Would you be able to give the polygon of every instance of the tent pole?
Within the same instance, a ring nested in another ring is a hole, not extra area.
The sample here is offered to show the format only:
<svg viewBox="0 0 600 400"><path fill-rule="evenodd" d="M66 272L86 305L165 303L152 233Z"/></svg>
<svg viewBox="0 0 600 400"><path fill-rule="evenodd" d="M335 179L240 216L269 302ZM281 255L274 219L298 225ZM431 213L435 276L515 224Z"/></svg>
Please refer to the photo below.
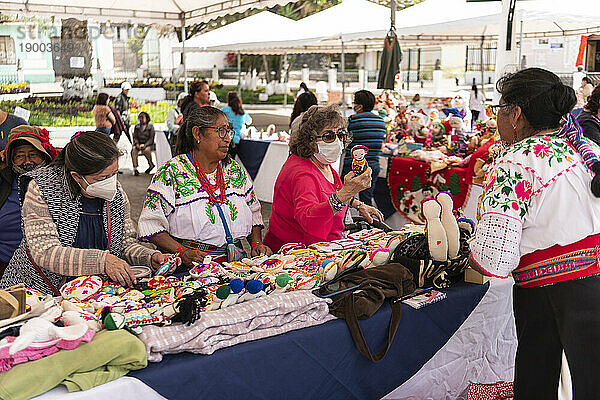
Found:
<svg viewBox="0 0 600 400"><path fill-rule="evenodd" d="M484 36L482 35L480 47L481 56L480 61L481 76L482 82L481 81L482 92L485 97L485 82L484 61Z"/></svg>
<svg viewBox="0 0 600 400"><path fill-rule="evenodd" d="M284 107L287 107L287 94L288 90L287 85L287 74L288 73L284 74L284 82L285 86L284 97L284 101L283 103ZM287 65L287 61L288 57L287 58L287 53L284 53L284 64L283 62L284 69ZM286 70L287 72L287 67Z"/></svg>
<svg viewBox="0 0 600 400"><path fill-rule="evenodd" d="M523 31L523 21L521 18L520 23L519 42L519 47L517 65L518 65L516 69L521 70L523 66L522 63L522 51Z"/></svg>
<svg viewBox="0 0 600 400"><path fill-rule="evenodd" d="M241 96L241 54L239 50L237 53L237 65L238 83L237 91Z"/></svg>
<svg viewBox="0 0 600 400"><path fill-rule="evenodd" d="M342 108L345 108L346 104L345 99L345 55L344 42L345 41L341 40L341 67L342 99Z"/></svg>
<svg viewBox="0 0 600 400"><path fill-rule="evenodd" d="M182 62L183 66L184 84L184 90L187 94L188 90L187 71L185 52L186 32L186 27L185 16L182 20Z"/></svg>

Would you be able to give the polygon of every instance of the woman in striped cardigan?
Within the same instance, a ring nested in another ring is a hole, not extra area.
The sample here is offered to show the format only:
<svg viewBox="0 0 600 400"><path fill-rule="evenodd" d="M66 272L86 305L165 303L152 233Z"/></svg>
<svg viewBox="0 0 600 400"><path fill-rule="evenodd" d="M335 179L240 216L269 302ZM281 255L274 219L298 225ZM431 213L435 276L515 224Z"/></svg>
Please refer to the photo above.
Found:
<svg viewBox="0 0 600 400"><path fill-rule="evenodd" d="M57 295L59 287L74 276L104 274L113 280L125 286L132 286L136 281L130 265L144 265L156 268L169 257L138 243L136 228L130 217L130 209L127 196L117 181L118 162L119 152L114 142L107 136L91 132L84 132L75 135L52 164L22 176L20 183L20 198L22 202L23 240L11 260L0 282L0 288L23 282L28 287Z"/></svg>

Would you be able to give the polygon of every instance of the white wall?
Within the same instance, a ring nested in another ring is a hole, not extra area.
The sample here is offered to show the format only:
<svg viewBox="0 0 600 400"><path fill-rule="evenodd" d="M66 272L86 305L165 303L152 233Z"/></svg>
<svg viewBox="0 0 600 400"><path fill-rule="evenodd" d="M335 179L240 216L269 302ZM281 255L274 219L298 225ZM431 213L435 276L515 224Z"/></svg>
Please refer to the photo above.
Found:
<svg viewBox="0 0 600 400"><path fill-rule="evenodd" d="M540 39L523 39L522 54L526 56L526 67L539 67L547 69L557 73L570 73L576 70L575 64L579 48L580 36L567 36L569 37L546 38L544 42L540 42Z"/></svg>

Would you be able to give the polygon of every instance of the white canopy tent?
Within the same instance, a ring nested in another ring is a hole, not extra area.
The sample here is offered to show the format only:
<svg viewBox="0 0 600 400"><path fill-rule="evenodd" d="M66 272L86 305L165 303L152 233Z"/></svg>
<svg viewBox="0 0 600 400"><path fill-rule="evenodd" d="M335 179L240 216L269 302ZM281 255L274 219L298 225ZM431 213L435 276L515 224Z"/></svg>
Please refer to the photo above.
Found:
<svg viewBox="0 0 600 400"><path fill-rule="evenodd" d="M193 52L214 51L227 51L253 53L256 49L267 50L271 48L280 48L288 46L298 46L317 42L323 38L322 36L316 37L305 33L296 21L290 19L268 11L263 11L253 15L208 32L189 39L185 44L186 50ZM182 50L182 43L173 47L174 50ZM278 54L282 50L277 50Z"/></svg>
<svg viewBox="0 0 600 400"><path fill-rule="evenodd" d="M0 10L5 14L18 14L26 16L40 16L66 18L75 18L83 20L93 20L99 22L109 22L171 25L182 28L183 36L182 48L184 63L185 90L187 91L187 70L185 64L185 27L199 23L206 22L225 15L244 12L249 9L261 9L297 1L298 0L126 0L100 0L0 0Z"/></svg>

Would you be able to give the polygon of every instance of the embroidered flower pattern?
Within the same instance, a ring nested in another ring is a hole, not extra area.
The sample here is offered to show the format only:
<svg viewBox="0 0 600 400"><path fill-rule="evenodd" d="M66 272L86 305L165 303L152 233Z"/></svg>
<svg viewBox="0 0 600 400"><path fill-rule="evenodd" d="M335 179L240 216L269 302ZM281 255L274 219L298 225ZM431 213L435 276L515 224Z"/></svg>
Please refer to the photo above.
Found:
<svg viewBox="0 0 600 400"><path fill-rule="evenodd" d="M518 199L527 200L531 197L532 191L532 187L531 183L525 180L524 180L520 182L515 186L515 192Z"/></svg>
<svg viewBox="0 0 600 400"><path fill-rule="evenodd" d="M515 212L521 219L525 216L529 209L532 192L532 186L530 182L526 180L520 172L512 170L500 164L492 173L494 177L490 180L482 197L481 204L482 213L493 210L505 213L510 210L509 215Z"/></svg>
<svg viewBox="0 0 600 400"><path fill-rule="evenodd" d="M551 152L551 151L550 147L544 144L535 144L533 147L534 154L538 157L543 158L550 156Z"/></svg>
<svg viewBox="0 0 600 400"><path fill-rule="evenodd" d="M520 153L526 156L533 152L534 155L547 161L548 165L551 166L569 159L574 159L575 151L568 145L567 140L551 136L532 136L506 148L500 158L507 154Z"/></svg>

